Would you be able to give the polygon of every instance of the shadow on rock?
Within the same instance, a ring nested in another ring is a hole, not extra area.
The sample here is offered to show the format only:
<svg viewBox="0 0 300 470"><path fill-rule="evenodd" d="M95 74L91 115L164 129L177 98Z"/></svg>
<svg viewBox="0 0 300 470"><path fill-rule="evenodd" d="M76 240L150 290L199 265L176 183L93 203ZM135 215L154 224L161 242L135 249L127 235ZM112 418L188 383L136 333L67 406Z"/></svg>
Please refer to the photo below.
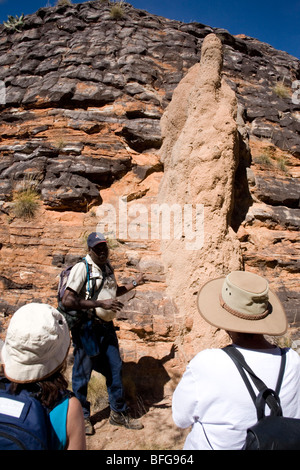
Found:
<svg viewBox="0 0 300 470"><path fill-rule="evenodd" d="M170 407L167 404L161 403L164 398L164 390L166 383L171 379L164 366L165 363L174 358L176 346L173 345L169 354L161 359L155 359L150 356L142 357L137 363L133 362L125 362L123 365L123 380L126 400L130 409L131 415L136 418L140 417L147 413L151 407L164 408ZM109 418L110 411L110 407L107 406L101 410L96 412L90 417L93 424Z"/></svg>
<svg viewBox="0 0 300 470"><path fill-rule="evenodd" d="M141 416L147 412L151 406L163 407L167 405L159 404L164 398L164 391L166 383L170 380L170 377L164 366L165 363L174 358L175 352L175 346L173 345L169 354L161 359L155 359L150 356L144 356L137 362L127 362L123 364L123 380L126 399L132 411L137 416Z"/></svg>

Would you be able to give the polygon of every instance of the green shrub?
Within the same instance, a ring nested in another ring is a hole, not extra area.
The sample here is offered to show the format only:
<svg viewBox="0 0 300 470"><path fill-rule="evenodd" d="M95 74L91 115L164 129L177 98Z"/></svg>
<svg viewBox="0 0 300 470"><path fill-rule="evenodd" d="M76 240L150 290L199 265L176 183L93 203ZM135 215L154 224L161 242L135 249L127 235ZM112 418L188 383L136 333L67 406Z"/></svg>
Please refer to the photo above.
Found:
<svg viewBox="0 0 300 470"><path fill-rule="evenodd" d="M19 18L17 15L14 17L10 15L9 17L8 15L8 20L7 22L3 22L5 28L9 30L10 31L14 31L21 32L21 30L24 24L24 14L22 14Z"/></svg>
<svg viewBox="0 0 300 470"><path fill-rule="evenodd" d="M276 159L276 149L274 146L270 145L262 149L262 153L257 156L254 160L255 162L259 164L267 167L271 167L274 166L274 162Z"/></svg>
<svg viewBox="0 0 300 470"><path fill-rule="evenodd" d="M71 6L72 4L71 0L57 0L57 1L56 5L59 6Z"/></svg>
<svg viewBox="0 0 300 470"><path fill-rule="evenodd" d="M287 162L288 161L284 158L279 158L277 161L277 166L281 172L288 173Z"/></svg>
<svg viewBox="0 0 300 470"><path fill-rule="evenodd" d="M271 158L268 154L264 153L262 154L261 154L254 160L259 164L260 164L264 166L268 166L269 167L273 165L272 159Z"/></svg>
<svg viewBox="0 0 300 470"><path fill-rule="evenodd" d="M25 220L34 218L36 214L39 204L39 195L35 189L29 187L19 190L15 191L13 195L13 214L18 218L26 219Z"/></svg>
<svg viewBox="0 0 300 470"><path fill-rule="evenodd" d="M123 2L119 2L115 4L111 7L110 14L110 18L115 20L119 20L123 18L124 14L123 7L122 9Z"/></svg>
<svg viewBox="0 0 300 470"><path fill-rule="evenodd" d="M288 98L291 94L291 93L290 89L286 86L285 87L284 82L279 82L273 87L273 91L278 97L283 98Z"/></svg>
<svg viewBox="0 0 300 470"><path fill-rule="evenodd" d="M106 384L106 380L104 376L98 373L93 371L91 378L88 385L88 399L91 404L91 408L93 412L96 412L103 407L104 403L106 406L108 403L108 396Z"/></svg>

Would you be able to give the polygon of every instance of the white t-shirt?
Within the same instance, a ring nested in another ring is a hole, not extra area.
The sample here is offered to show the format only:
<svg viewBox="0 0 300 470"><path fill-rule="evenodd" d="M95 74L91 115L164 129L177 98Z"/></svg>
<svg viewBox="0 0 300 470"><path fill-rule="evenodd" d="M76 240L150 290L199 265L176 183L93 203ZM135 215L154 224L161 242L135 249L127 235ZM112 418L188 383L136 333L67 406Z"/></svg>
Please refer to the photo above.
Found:
<svg viewBox="0 0 300 470"><path fill-rule="evenodd" d="M117 284L113 271L107 265L105 268L104 284L102 286L103 272L101 268L95 264L88 253L85 258L90 266L90 289L95 281L95 286L93 295L90 299L95 300L113 299L116 298ZM80 262L73 266L70 273L66 286L74 291L82 298L88 299L87 280L87 271L85 262ZM96 308L95 311L97 316L106 321L112 320L116 314L111 310ZM99 290L101 286L101 290Z"/></svg>
<svg viewBox="0 0 300 470"><path fill-rule="evenodd" d="M193 426L185 441L184 450L240 450L244 444L247 428L255 424L257 419L255 406L239 372L236 366L228 355L220 349L208 349L199 353L192 359L174 393L172 406L174 423L181 428ZM280 397L283 415L287 417L300 418L300 356L294 351L289 349L286 355L286 366L280 393ZM256 374L270 388L275 389L280 367L281 357L279 347L266 350L250 350L238 347L250 367ZM268 406L264 414L269 414Z"/></svg>

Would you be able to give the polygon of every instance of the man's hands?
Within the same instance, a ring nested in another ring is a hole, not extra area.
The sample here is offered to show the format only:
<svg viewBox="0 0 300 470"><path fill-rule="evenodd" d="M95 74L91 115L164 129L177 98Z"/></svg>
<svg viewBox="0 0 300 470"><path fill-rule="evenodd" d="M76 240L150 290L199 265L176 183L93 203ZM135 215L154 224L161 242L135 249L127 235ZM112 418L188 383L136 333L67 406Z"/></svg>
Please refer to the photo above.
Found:
<svg viewBox="0 0 300 470"><path fill-rule="evenodd" d="M99 307L104 309L111 310L117 312L121 310L123 308L124 304L121 302L115 299L108 299L106 300L99 300L95 301L95 308ZM117 291L117 296L118 296L122 295L131 290L135 287L132 283L132 280L131 282L123 286L118 286ZM135 279L136 285L141 285L145 283L146 282L145 277L143 273L139 273Z"/></svg>
<svg viewBox="0 0 300 470"><path fill-rule="evenodd" d="M106 300L99 300L95 301L95 308L99 308L98 307L102 308L106 310L119 311L122 309L124 304L121 302L115 299L108 299Z"/></svg>
<svg viewBox="0 0 300 470"><path fill-rule="evenodd" d="M145 277L146 276L142 273L138 274L138 275L135 280L137 284L137 285L141 285L145 283L146 282Z"/></svg>
<svg viewBox="0 0 300 470"><path fill-rule="evenodd" d="M71 289L67 288L65 292L64 296L62 300L63 305L68 309L72 309L76 310L98 308L102 308L106 310L111 310L116 312L120 311L123 307L123 303L115 299L97 300L89 300L81 299L76 292L72 291ZM117 296L123 295L136 287L132 282L132 281L127 284L117 287ZM137 286L144 284L146 281L145 276L142 272L136 275L135 281Z"/></svg>
<svg viewBox="0 0 300 470"><path fill-rule="evenodd" d="M69 289L66 289L62 302L65 308L72 310L91 309L99 307L108 310L119 311L123 308L123 303L115 299L99 300L89 300L81 299L78 294L73 291Z"/></svg>
<svg viewBox="0 0 300 470"><path fill-rule="evenodd" d="M134 281L135 281L135 283L132 281L120 286L118 286L117 291L117 296L120 296L125 294L135 288L136 286L144 284L146 281L145 276L143 273L139 273L136 277Z"/></svg>

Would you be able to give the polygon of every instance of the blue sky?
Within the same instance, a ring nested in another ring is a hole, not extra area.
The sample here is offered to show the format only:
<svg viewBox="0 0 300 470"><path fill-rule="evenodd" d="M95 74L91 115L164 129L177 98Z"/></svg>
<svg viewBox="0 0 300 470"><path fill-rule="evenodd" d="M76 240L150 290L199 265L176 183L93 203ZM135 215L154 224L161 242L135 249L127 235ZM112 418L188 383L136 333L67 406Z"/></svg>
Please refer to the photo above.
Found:
<svg viewBox="0 0 300 470"><path fill-rule="evenodd" d="M166 18L187 22L195 21L213 27L225 28L232 34L245 34L270 44L277 49L283 50L300 59L300 0L289 0L285 2L276 0L190 0L132 0L128 2L135 7ZM42 7L55 5L58 0L0 0L0 24L7 20L8 15L32 14ZM81 1L73 0L72 3L81 3Z"/></svg>

